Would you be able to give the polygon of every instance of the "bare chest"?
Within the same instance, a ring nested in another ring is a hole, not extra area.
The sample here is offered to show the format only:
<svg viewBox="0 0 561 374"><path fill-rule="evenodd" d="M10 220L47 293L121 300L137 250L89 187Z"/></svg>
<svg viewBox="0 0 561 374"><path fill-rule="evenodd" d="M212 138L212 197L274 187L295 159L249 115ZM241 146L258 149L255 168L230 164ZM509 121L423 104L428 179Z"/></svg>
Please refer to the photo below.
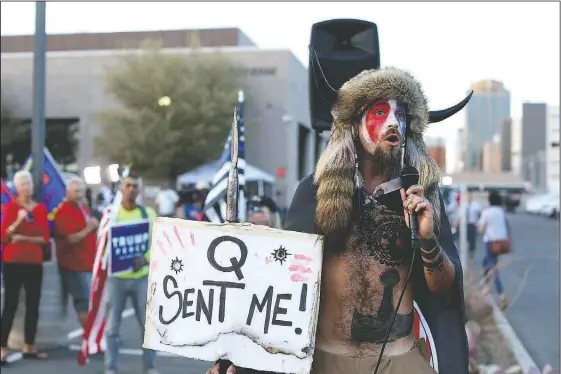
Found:
<svg viewBox="0 0 561 374"><path fill-rule="evenodd" d="M351 230L352 234L346 242L346 248L342 253L334 254L327 253L324 258L322 281L322 309L320 313L320 328L331 328L332 338L346 342L352 345L362 347L381 344L389 333L389 343L410 336L414 322L412 286L408 285L401 304L398 309L398 298L404 290L409 268L411 251L408 239L409 232L402 217L392 214L385 217L372 218L371 230L367 232L358 225ZM396 317L390 332L393 316L397 311Z"/></svg>

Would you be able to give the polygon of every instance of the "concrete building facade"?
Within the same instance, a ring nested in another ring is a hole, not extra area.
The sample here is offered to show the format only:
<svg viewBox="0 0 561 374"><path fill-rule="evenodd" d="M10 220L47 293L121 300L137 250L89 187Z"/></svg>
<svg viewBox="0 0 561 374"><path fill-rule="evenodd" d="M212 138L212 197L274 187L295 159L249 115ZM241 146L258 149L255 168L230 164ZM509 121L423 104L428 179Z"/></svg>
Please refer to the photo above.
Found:
<svg viewBox="0 0 561 374"><path fill-rule="evenodd" d="M522 170L522 177L531 183L534 189L539 190L544 190L547 188L546 183L546 159L545 155L546 151L547 105L544 103L523 103L522 112L521 158Z"/></svg>
<svg viewBox="0 0 561 374"><path fill-rule="evenodd" d="M74 117L79 119L79 148L76 156L79 171L83 171L85 167L94 165L107 166L110 162L94 152L94 139L100 132L98 114L103 110L117 105L105 90L105 76L107 69L116 64L120 55L135 52L143 40L152 39L161 41L162 53L189 53L195 31L202 52L219 51L244 66L249 86L246 103L246 121L257 124L246 129L246 158L247 162L273 175L277 175L276 188L279 193L278 204L285 207L290 201L300 179L312 172L316 159L325 146L325 139L318 136L311 130L308 103L307 70L299 60L288 50L264 50L257 47L238 29L216 30L186 30L150 32L59 35L49 35L47 45L46 117ZM2 90L19 117L32 117L32 87L33 67L32 36L2 36L1 72Z"/></svg>
<svg viewBox="0 0 561 374"><path fill-rule="evenodd" d="M463 138L462 143L462 157L464 170L482 170L483 152L483 146L487 141L491 141L494 135L500 133L503 122L510 117L510 93L505 88L502 82L491 80L484 80L472 84L471 88L474 92L473 96L467 106L466 114L465 129L462 134Z"/></svg>
<svg viewBox="0 0 561 374"><path fill-rule="evenodd" d="M496 134L492 140L485 142L483 149L482 155L483 161L483 173L502 173L502 163L501 156L502 152L501 145L501 140L499 134Z"/></svg>
<svg viewBox="0 0 561 374"><path fill-rule="evenodd" d="M501 170L505 172L512 172L512 120L513 119L509 118L504 120L501 127L500 137L501 159Z"/></svg>
<svg viewBox="0 0 561 374"><path fill-rule="evenodd" d="M511 147L511 169L514 174L521 176L522 174L521 150L522 144L522 131L521 120L517 119L511 119L511 137L510 141Z"/></svg>
<svg viewBox="0 0 561 374"><path fill-rule="evenodd" d="M433 137L427 137L425 140L430 157L435 161L440 168L443 173L447 172L446 171L446 152L445 141L443 138Z"/></svg>
<svg viewBox="0 0 561 374"><path fill-rule="evenodd" d="M546 162L546 184L548 192L555 192L559 193L560 187L560 150L559 146L560 142L560 132L559 106L547 106L547 121L546 144L546 156L545 154Z"/></svg>

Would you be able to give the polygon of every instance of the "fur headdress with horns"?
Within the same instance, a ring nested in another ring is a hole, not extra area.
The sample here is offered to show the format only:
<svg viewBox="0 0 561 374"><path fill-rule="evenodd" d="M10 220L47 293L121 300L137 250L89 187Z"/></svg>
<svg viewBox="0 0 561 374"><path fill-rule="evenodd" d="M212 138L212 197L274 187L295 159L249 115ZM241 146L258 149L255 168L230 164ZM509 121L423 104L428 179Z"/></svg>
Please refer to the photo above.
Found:
<svg viewBox="0 0 561 374"><path fill-rule="evenodd" d="M440 178L440 168L429 155L422 135L429 123L438 122L453 115L464 107L470 99L471 94L455 106L439 111L429 111L427 100L418 81L406 71L391 67L378 70L366 70L346 82L340 89L332 111L333 120L330 139L316 166L314 182L318 187L317 193L316 226L318 233L325 235L345 232L350 226L356 189L354 178L355 174L355 161L357 153L353 136L353 127L364 111L376 101L393 99L406 104L407 112L406 163L418 169L420 175L419 182L424 188L426 197L431 203L435 212L435 228L440 227L440 206L438 185Z"/></svg>

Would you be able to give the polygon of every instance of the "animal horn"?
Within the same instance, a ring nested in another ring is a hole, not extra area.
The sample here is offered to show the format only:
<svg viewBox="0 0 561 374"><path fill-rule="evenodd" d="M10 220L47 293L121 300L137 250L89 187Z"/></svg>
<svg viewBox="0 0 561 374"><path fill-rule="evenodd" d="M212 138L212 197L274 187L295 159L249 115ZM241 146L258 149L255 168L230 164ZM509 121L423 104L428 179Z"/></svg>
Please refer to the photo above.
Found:
<svg viewBox="0 0 561 374"><path fill-rule="evenodd" d="M464 108L471 98L474 92L472 90L469 95L460 102L453 106L446 109L434 111L429 111L429 118L428 123L435 123L440 122L452 116Z"/></svg>

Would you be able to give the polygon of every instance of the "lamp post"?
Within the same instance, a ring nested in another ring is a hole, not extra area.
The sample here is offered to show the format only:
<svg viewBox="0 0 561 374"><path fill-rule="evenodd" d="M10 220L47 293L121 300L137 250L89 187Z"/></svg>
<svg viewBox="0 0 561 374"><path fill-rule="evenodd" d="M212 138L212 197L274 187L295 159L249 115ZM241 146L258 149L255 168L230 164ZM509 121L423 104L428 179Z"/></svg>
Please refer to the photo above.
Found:
<svg viewBox="0 0 561 374"><path fill-rule="evenodd" d="M32 153L34 188L36 201L42 201L42 189L43 185L42 181L44 160L43 151L45 143L45 92L46 58L46 31L45 27L46 19L46 2L39 0L36 4L36 19L34 49L33 95L32 139Z"/></svg>
<svg viewBox="0 0 561 374"><path fill-rule="evenodd" d="M8 181L12 181L14 174L15 167L13 158L13 154L9 153L6 157L6 169L7 179Z"/></svg>

